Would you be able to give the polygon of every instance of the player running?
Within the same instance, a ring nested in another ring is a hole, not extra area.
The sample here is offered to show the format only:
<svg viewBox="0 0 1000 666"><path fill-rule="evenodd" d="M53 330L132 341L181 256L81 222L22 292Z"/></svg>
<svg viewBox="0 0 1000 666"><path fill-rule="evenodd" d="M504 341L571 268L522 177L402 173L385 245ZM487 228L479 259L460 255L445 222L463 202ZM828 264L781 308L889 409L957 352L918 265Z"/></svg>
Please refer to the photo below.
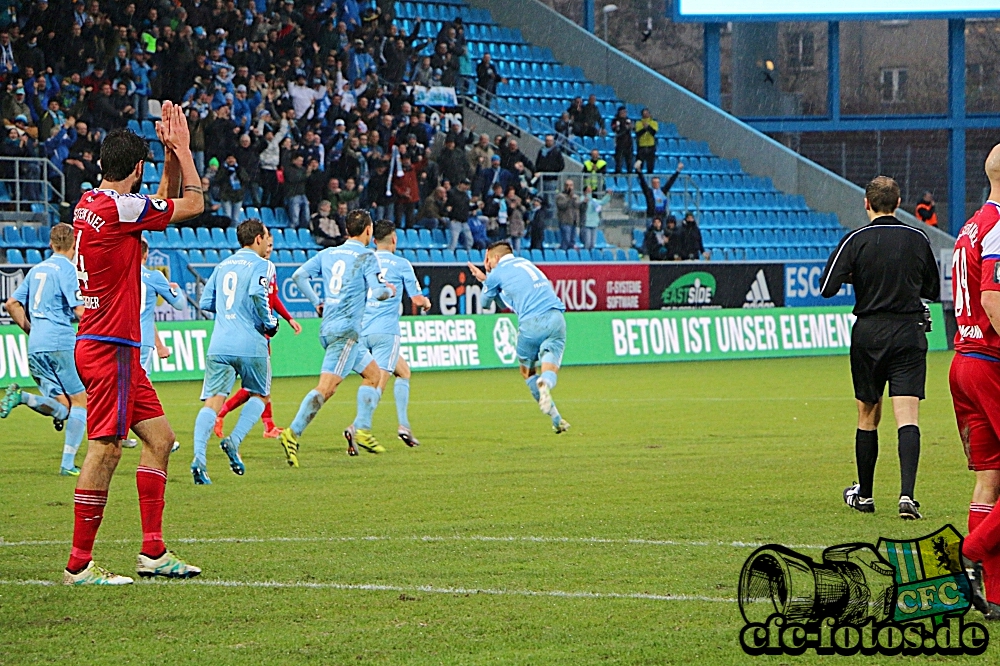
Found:
<svg viewBox="0 0 1000 666"><path fill-rule="evenodd" d="M372 218L363 209L349 212L346 221L348 239L344 244L321 251L293 273L294 282L322 317L320 340L326 350L317 387L305 396L291 425L282 431L280 441L289 466L298 467L298 439L326 401L332 397L345 376L353 370L363 377L357 396L357 415L354 423L344 431L349 455L357 455L357 445L372 453L379 453L385 450L370 433L372 414L379 401L380 371L371 354L358 343L367 297L385 301L395 295L395 286L382 283L378 261L369 245L373 232ZM321 278L326 298L321 302L310 284L310 278Z"/></svg>
<svg viewBox="0 0 1000 666"><path fill-rule="evenodd" d="M533 397L537 401L542 412L551 417L554 433L559 434L568 430L571 426L559 413L550 393L556 385L566 341L565 306L557 296L545 275L531 261L514 256L512 248L506 240L490 244L485 259L486 274L470 262L468 266L474 277L484 284L483 304L486 308L492 300L498 300L498 305L511 309L518 317L517 352L521 373ZM540 362L542 375L538 376L536 366Z"/></svg>
<svg viewBox="0 0 1000 666"><path fill-rule="evenodd" d="M32 268L6 303L6 307L13 321L28 334L28 363L30 372L40 391L39 395L20 390L18 384L10 384L0 402L0 418L6 418L14 408L22 404L43 415L52 417L57 432L65 427L63 452L60 474L64 476L79 476L80 470L75 463L75 456L84 436L87 418L87 397L74 360L76 337L72 322L73 318L81 318L84 310L74 267L73 228L67 224L59 224L51 229L50 242L53 255Z"/></svg>
<svg viewBox="0 0 1000 666"><path fill-rule="evenodd" d="M62 582L68 585L120 585L133 583L131 578L114 574L93 564L91 552L104 512L111 480L122 454L120 442L130 429L144 442L136 477L143 538L137 561L138 575L183 578L199 575L200 569L187 564L165 547L162 535L162 519L169 453L175 438L157 396L139 362L141 339L140 309L141 283L141 235L144 230L163 231L169 222L189 219L203 212L204 199L189 145L190 137L183 109L166 101L156 131L167 149L163 178L156 198L139 194L149 144L130 130L114 130L107 135L101 147L102 187L83 194L74 212L77 276L85 309L79 325L75 355L76 365L88 397L88 449L77 484L72 548ZM158 198L175 191L180 178L185 182L182 199Z"/></svg>
<svg viewBox="0 0 1000 666"><path fill-rule="evenodd" d="M969 534L963 542L963 555L974 563L973 602L988 620L1000 620L1000 513L996 502L1000 494L1000 332L1000 214L1000 145L993 147L985 165L991 188L989 199L963 227L958 236L952 261L953 291L957 330L949 379L959 433L968 459L969 469L975 471L976 483L972 496L968 521ZM979 588L985 572L985 600Z"/></svg>
<svg viewBox="0 0 1000 666"><path fill-rule="evenodd" d="M216 315L206 361L206 371L201 398L204 403L196 418L194 429L194 459L190 467L196 485L212 484L207 472L206 449L217 415L239 374L242 386L250 395L232 433L221 441L220 447L229 458L231 470L240 477L246 471L238 451L240 444L263 413L270 395L271 373L268 339L277 333L278 322L269 307L268 292L275 271L273 264L265 258L270 240L270 233L259 219L249 219L237 226L237 237L242 249L217 265L205 284L200 301L201 309Z"/></svg>
<svg viewBox="0 0 1000 666"><path fill-rule="evenodd" d="M214 434L221 439L224 438L224 420L226 415L247 402L250 397L250 393L242 387L228 399L218 413L214 427ZM268 291L269 304L272 310L287 321L296 335L301 333L302 327L290 314L278 295L276 272L272 276ZM264 428L263 438L276 439L280 436L281 429L277 428L273 420L272 403L268 400L261 417ZM269 234L267 251L264 258L270 260L273 249L273 235Z"/></svg>
<svg viewBox="0 0 1000 666"><path fill-rule="evenodd" d="M396 292L392 298L382 300L372 297L367 300L360 340L362 347L371 353L380 370L380 377L377 389L381 397L390 377L395 373L394 393L398 419L397 435L408 447L419 446L419 441L413 436L408 417L410 368L399 354L401 302L404 288L414 305L424 309L430 308L431 301L422 294L411 264L404 258L395 255L397 240L394 224L388 220L381 220L375 223L373 232L377 249L375 253L379 266L381 279L387 284L392 284ZM363 425L355 422L356 431Z"/></svg>

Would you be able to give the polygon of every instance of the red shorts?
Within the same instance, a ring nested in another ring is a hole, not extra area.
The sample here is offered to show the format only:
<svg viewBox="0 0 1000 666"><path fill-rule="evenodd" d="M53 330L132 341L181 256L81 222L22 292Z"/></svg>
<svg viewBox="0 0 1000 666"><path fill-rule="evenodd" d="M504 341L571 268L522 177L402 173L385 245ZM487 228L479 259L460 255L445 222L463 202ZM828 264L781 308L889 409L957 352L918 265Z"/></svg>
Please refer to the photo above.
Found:
<svg viewBox="0 0 1000 666"><path fill-rule="evenodd" d="M949 380L959 432L971 470L978 471L1000 469L1000 361L989 361L956 353L951 364Z"/></svg>
<svg viewBox="0 0 1000 666"><path fill-rule="evenodd" d="M164 415L163 410L156 393L140 363L140 348L84 339L77 339L75 355L78 372L87 392L88 439L98 439L116 437L123 440L134 424Z"/></svg>

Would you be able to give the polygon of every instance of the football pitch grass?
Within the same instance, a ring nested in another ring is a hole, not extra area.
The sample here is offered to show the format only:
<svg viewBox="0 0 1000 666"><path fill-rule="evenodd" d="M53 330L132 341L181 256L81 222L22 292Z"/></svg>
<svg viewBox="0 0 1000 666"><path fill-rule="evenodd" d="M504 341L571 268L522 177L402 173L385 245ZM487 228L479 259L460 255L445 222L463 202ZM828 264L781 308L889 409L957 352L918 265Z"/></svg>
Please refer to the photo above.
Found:
<svg viewBox="0 0 1000 666"><path fill-rule="evenodd" d="M204 571L193 581L138 582L129 588L67 588L59 585L71 538L73 479L57 476L62 438L44 418L20 407L0 427L0 665L70 660L74 663L232 663L595 664L898 663L898 657L745 656L737 642L743 622L735 602L740 568L757 543L784 543L818 559L823 545L921 537L950 522L964 532L973 479L959 444L947 385L948 353L929 356L928 397L922 408L922 457L917 489L926 520L906 523L897 518L898 467L894 421L887 411L883 424L874 516L850 512L841 501L841 490L854 479L853 444L856 415L846 357L565 368L553 396L573 429L556 437L515 370L417 374L412 381L411 419L422 446L409 450L394 437L396 422L391 385L375 416L375 433L389 449L384 455L348 458L341 431L354 417L357 378L349 379L301 439L300 469L288 468L276 440L263 440L259 424L241 447L247 476L233 476L214 436L209 449L210 487L194 487L190 475L191 439L200 385L162 382L157 388L183 448L171 458L164 529L168 546ZM95 562L119 573L133 575L140 534L134 474L139 452L125 450L95 549ZM277 379L273 386L276 421L287 425L314 379ZM925 662L997 663L1000 630L985 656L916 658Z"/></svg>

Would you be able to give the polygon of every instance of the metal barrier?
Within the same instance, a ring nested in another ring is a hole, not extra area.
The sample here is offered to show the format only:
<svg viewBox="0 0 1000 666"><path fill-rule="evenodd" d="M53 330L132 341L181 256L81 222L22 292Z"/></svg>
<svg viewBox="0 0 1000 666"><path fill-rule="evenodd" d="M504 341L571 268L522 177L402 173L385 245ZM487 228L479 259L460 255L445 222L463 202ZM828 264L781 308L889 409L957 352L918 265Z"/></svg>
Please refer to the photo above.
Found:
<svg viewBox="0 0 1000 666"><path fill-rule="evenodd" d="M0 220L5 216L19 218L23 216L10 213L46 213L47 223L53 214L58 217L60 203L64 201L65 183L64 173L60 170L47 158L29 157L0 157L0 186L6 193L7 197L0 197Z"/></svg>

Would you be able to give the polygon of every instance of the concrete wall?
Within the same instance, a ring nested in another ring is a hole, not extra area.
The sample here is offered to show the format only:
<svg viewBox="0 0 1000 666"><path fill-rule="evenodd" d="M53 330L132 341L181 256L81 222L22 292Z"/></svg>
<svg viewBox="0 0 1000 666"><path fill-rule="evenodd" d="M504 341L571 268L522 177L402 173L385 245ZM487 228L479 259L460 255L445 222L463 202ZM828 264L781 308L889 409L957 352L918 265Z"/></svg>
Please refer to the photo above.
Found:
<svg viewBox="0 0 1000 666"><path fill-rule="evenodd" d="M681 135L696 140L706 141L715 154L728 159L738 159L745 171L754 175L770 177L777 189L787 193L803 195L809 206L818 211L836 213L842 225L853 229L867 222L863 207L863 189L806 159L693 94L637 61L612 48L550 8L535 0L469 0L470 5L490 10L494 19L504 25L520 29L526 40L538 46L551 48L557 60L583 69L589 80L613 87L620 99L648 106L657 120L675 123ZM910 215L900 212L898 217L911 224L918 225L927 232L934 246L952 247L954 240L944 232L926 227Z"/></svg>

